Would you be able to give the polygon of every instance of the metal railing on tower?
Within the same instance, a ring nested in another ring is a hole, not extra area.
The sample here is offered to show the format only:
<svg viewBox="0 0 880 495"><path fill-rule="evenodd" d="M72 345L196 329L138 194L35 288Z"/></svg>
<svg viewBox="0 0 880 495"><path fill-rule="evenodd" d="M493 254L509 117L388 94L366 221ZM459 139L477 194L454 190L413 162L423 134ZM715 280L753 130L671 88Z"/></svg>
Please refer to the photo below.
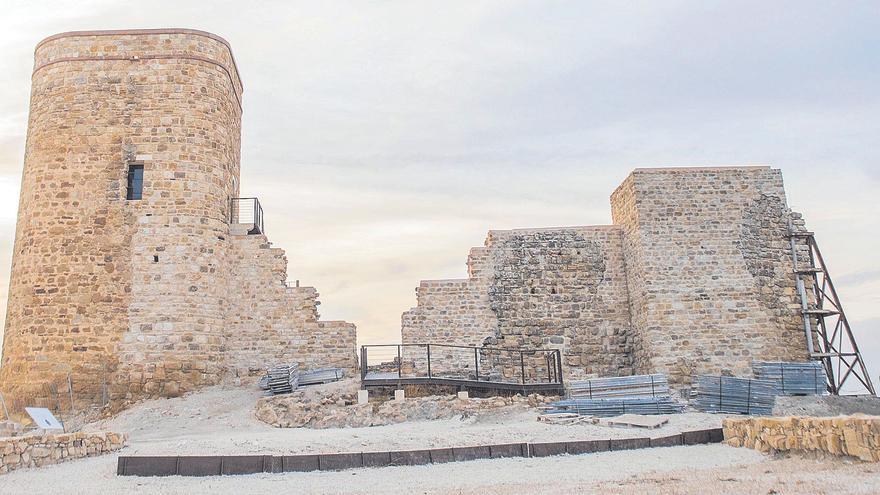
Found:
<svg viewBox="0 0 880 495"><path fill-rule="evenodd" d="M265 234L263 211L258 198L253 197L251 198L232 198L230 201L230 224L242 224L248 226L248 235Z"/></svg>

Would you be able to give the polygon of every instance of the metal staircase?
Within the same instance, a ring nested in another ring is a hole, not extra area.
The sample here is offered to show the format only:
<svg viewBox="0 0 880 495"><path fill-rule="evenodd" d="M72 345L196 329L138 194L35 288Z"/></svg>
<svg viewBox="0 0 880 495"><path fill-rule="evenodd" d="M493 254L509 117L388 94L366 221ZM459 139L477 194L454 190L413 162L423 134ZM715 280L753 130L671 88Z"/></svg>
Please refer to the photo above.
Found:
<svg viewBox="0 0 880 495"><path fill-rule="evenodd" d="M801 304L807 348L811 359L821 361L826 372L829 393L839 395L848 381L857 386L856 390L851 389L846 392L861 392L875 395L875 390L870 378L822 256L812 232L797 231L791 222L789 228L790 245L797 288ZM804 259L799 261L799 250Z"/></svg>

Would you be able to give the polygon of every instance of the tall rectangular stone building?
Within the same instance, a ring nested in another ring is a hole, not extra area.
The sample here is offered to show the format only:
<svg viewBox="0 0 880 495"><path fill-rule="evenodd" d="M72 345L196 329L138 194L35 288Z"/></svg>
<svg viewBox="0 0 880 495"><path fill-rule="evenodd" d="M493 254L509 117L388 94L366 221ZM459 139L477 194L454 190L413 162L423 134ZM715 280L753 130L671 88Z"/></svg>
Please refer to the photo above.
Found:
<svg viewBox="0 0 880 495"><path fill-rule="evenodd" d="M306 367L322 365L356 368L355 328L346 322L319 322L315 288L287 286L285 252L270 245L258 218L242 218L239 197L240 138L243 86L228 42L213 34L185 29L72 32L48 37L36 47L27 141L0 374L0 389L12 403L39 396L49 387L66 390L70 375L76 400L91 404L108 400L115 406L143 397L172 396L234 376L254 372L279 361L296 361Z"/></svg>
<svg viewBox="0 0 880 495"><path fill-rule="evenodd" d="M806 361L807 356L801 309L796 293L788 234L789 225L803 231L801 216L787 208L781 172L769 167L636 169L611 196L613 224L605 226L490 231L484 247L472 249L468 261L468 279L423 281L417 290L418 306L402 314L403 343L435 342L513 347L556 347L562 350L567 378L659 372L668 373L673 382L686 384L694 373L747 373L753 359Z"/></svg>

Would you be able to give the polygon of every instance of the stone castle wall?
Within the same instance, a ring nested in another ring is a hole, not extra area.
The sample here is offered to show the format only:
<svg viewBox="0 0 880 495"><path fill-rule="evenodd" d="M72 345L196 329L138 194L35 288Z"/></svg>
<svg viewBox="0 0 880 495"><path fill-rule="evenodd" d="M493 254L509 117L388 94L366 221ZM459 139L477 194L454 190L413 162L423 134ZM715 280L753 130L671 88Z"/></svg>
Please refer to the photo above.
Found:
<svg viewBox="0 0 880 495"><path fill-rule="evenodd" d="M238 375L249 375L264 372L267 366L276 363L296 362L305 368L340 367L353 371L356 366L356 333L354 324L340 321L319 321L317 291L312 287L288 287L287 282L287 259L283 250L272 247L265 235L233 235L229 295L226 318L227 366Z"/></svg>
<svg viewBox="0 0 880 495"><path fill-rule="evenodd" d="M633 356L636 370L669 373L672 381L686 384L694 373L750 374L752 359L796 361L806 359L806 348L787 232L789 223L801 221L787 209L781 172L766 166L704 169L643 169L635 171L611 197L613 222L623 227L626 239L625 250L634 334L638 336Z"/></svg>
<svg viewBox="0 0 880 495"><path fill-rule="evenodd" d="M111 401L118 403L143 397L176 395L204 385L217 383L242 361L256 362L255 352L267 352L266 361L276 357L276 351L252 343L249 358L231 353L232 327L240 325L237 297L253 297L234 290L244 269L232 263L266 265L272 268L254 267L251 287L284 283L273 256L259 256L230 234L230 199L238 196L242 86L229 44L215 35L187 29L63 33L46 39L36 48L30 115L0 375L0 388L8 397L31 397L50 383L67 384L67 375L73 376L75 397L85 402ZM286 338L273 340L277 343L311 339L305 333L318 326L315 297L306 296L282 314L262 304L269 314L248 314L251 320L284 319ZM131 163L144 166L143 198L126 201L126 176ZM354 363L332 355L330 361ZM270 293L285 298L283 290Z"/></svg>
<svg viewBox="0 0 880 495"><path fill-rule="evenodd" d="M468 263L470 278L461 280L423 281L417 290L418 306L403 314L402 336L404 344L426 342L513 349L528 348L557 348L562 351L564 368L569 377L590 374L631 374L630 356L629 311L621 245L622 239L620 229L612 226L560 229L531 229L489 232L484 248L473 248ZM468 356L462 355L461 360L468 361Z"/></svg>
<svg viewBox="0 0 880 495"><path fill-rule="evenodd" d="M633 172L612 195L613 226L491 231L483 248L474 248L468 260L468 279L422 282L417 290L417 306L402 314L403 343L447 343L525 348L561 348L566 378L665 372L674 383L686 384L694 373L749 373L752 357L768 360L806 360L803 330L787 236L790 221L796 229L803 229L803 220L786 206L781 173L766 166L702 169L640 169Z"/></svg>

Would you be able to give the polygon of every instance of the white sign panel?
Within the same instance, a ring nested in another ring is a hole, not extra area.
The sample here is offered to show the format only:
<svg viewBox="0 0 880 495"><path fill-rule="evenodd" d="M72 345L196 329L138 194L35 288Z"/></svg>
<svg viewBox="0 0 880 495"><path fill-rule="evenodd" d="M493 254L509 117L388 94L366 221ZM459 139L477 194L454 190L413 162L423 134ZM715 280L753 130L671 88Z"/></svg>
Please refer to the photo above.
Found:
<svg viewBox="0 0 880 495"><path fill-rule="evenodd" d="M63 430L63 426L61 424L47 408L26 407L25 409L34 422L37 427L44 429L56 429Z"/></svg>

